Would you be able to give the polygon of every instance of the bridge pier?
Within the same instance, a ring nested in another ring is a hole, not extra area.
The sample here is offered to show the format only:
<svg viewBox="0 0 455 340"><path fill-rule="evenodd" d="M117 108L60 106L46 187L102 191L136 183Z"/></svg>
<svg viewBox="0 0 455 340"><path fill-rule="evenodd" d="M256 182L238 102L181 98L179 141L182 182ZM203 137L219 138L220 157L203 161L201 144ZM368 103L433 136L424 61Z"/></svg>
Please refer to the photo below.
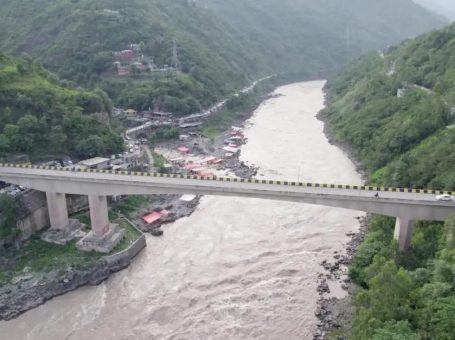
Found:
<svg viewBox="0 0 455 340"><path fill-rule="evenodd" d="M67 207L66 200L66 194L61 193L46 192L46 196L49 216L50 224L52 229L57 230L64 230L68 226L69 222Z"/></svg>
<svg viewBox="0 0 455 340"><path fill-rule="evenodd" d="M68 214L66 198L66 194L62 193L46 192L47 205L50 224L50 229L41 235L41 239L47 242L64 245L75 238L79 238L85 234L81 230L83 225L77 220L73 219L69 219Z"/></svg>
<svg viewBox="0 0 455 340"><path fill-rule="evenodd" d="M108 213L107 196L89 195L88 197L90 213L91 225L92 230L83 238L77 243L78 249L85 251L96 251L105 253L109 253L124 237L124 230L118 228L118 225L109 223Z"/></svg>
<svg viewBox="0 0 455 340"><path fill-rule="evenodd" d="M102 237L108 232L110 227L109 222L108 215L107 196L94 196L90 195L88 197L90 213L91 225L93 233L98 237Z"/></svg>
<svg viewBox="0 0 455 340"><path fill-rule="evenodd" d="M410 245L413 232L414 228L414 223L415 221L410 218L406 217L397 217L395 226L394 237L398 242L399 249L403 251L408 249Z"/></svg>

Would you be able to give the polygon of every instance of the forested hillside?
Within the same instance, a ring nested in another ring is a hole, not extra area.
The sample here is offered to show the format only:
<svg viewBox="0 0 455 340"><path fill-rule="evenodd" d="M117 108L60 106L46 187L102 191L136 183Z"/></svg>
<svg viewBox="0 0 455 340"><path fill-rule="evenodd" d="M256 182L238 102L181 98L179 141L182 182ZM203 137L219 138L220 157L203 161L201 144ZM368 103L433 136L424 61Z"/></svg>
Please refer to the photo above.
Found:
<svg viewBox="0 0 455 340"><path fill-rule="evenodd" d="M241 41L230 28L217 18L199 9L188 1L136 0L129 1L111 0L88 1L50 0L13 2L0 0L0 46L8 52L18 54L25 52L36 58L47 68L58 73L60 77L88 86L99 85L108 91L110 95L124 105L131 105L138 109L147 107L155 101L160 101L164 107L185 113L194 112L246 83L249 75L267 73L254 59L254 55L246 53ZM116 60L123 61L114 56L114 52L130 49L131 44L141 44L137 55L138 59L143 55L145 60L153 62L159 70L175 64L173 58L174 40L181 74L162 72L141 75L132 73L130 77L118 77L113 65Z"/></svg>
<svg viewBox="0 0 455 340"><path fill-rule="evenodd" d="M455 24L437 32L424 35L383 53L370 53L351 64L327 84L328 106L324 114L336 139L351 145L370 175L372 183L385 186L455 189ZM449 218L444 225L433 222L418 222L412 239L410 251L403 253L399 252L393 240L394 219L376 216L370 222L370 234L359 250L350 269L351 277L364 288L356 297L357 310L353 328L347 331L351 339L454 339L455 322L453 316L455 309L455 217Z"/></svg>
<svg viewBox="0 0 455 340"><path fill-rule="evenodd" d="M111 104L105 93L100 90L91 92L73 88L62 82L29 59L16 59L0 54L0 158L18 154L26 154L32 157L43 156L66 156L87 157L102 154L120 152L124 146L120 134L110 130L107 126L100 124L93 113L102 113L107 116Z"/></svg>
<svg viewBox="0 0 455 340"><path fill-rule="evenodd" d="M364 52L399 43L403 39L417 36L443 24L443 20L416 5L410 0L347 0L343 1L331 0L320 1L308 0L284 0L280 1L270 0L197 0L197 2L203 4L228 21L248 43L249 50L259 51L266 58L264 62L272 68L281 72L301 72L310 76L318 75L324 76L337 69L348 61Z"/></svg>
<svg viewBox="0 0 455 340"><path fill-rule="evenodd" d="M455 135L453 127L455 110L455 25L445 29L422 36L384 54L373 53L364 57L352 64L327 85L330 105L326 111L328 119L336 134L337 138L352 145L357 151L362 162L373 173L372 180L378 183L395 186L443 188L455 189L455 180L453 142Z"/></svg>
<svg viewBox="0 0 455 340"><path fill-rule="evenodd" d="M0 0L0 47L6 52L15 54L28 53L62 78L71 80L81 85L100 86L120 105L143 109L158 103L164 109L181 115L197 111L251 80L264 75L286 72L300 73L307 77L323 77L363 51L378 48L442 25L442 20L417 6L410 0L390 1L357 0L337 1L288 0L279 2L270 0L228 1L206 0L133 0L129 1L111 0L31 0L19 1ZM136 65L119 59L117 52L131 48L137 47L135 55ZM168 66L174 67L182 72L159 72ZM128 76L119 76L116 71L127 72ZM407 13L404 19L396 13ZM157 68L150 72L151 63Z"/></svg>

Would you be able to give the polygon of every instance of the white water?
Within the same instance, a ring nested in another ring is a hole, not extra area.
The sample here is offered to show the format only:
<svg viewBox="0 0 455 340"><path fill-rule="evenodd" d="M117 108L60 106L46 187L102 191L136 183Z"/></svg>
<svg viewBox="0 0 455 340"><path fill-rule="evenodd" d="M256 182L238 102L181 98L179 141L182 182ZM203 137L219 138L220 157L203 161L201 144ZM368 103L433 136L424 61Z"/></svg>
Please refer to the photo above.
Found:
<svg viewBox="0 0 455 340"><path fill-rule="evenodd" d="M163 238L148 237L148 246L128 269L114 275L98 287L86 287L52 300L12 321L0 323L1 338L11 340L34 339L310 339L316 324L314 313L318 296L316 292L317 273L323 271L319 263L324 259L330 259L334 251L341 251L347 239L344 233L358 229L358 222L353 218L362 214L357 212L302 204L249 199L217 197L204 197L194 215L164 227L165 233ZM266 178L282 178L306 181L359 184L361 180L353 165L341 151L328 143L323 134L323 124L314 117L323 106L322 81L289 85L279 88L276 92L284 95L264 102L256 112L246 133L250 142L242 148L242 160L259 166Z"/></svg>

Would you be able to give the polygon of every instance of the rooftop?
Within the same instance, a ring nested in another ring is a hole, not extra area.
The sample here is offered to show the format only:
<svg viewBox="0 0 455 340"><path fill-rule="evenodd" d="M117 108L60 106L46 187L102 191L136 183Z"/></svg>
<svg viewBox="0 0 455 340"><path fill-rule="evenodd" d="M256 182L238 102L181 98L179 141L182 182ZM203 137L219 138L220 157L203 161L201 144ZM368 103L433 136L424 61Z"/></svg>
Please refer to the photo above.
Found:
<svg viewBox="0 0 455 340"><path fill-rule="evenodd" d="M89 167L98 165L103 163L108 162L111 160L107 158L97 157L95 157L95 158L84 160L79 162L79 164L84 165Z"/></svg>

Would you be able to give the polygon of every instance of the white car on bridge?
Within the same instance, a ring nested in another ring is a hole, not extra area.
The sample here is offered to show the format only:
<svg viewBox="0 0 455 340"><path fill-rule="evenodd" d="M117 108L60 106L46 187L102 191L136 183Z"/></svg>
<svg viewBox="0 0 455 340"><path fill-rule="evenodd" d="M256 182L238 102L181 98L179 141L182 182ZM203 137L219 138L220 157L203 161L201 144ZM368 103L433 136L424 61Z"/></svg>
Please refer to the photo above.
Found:
<svg viewBox="0 0 455 340"><path fill-rule="evenodd" d="M435 197L436 201L454 201L454 196L447 194L440 194L442 195L438 195Z"/></svg>

